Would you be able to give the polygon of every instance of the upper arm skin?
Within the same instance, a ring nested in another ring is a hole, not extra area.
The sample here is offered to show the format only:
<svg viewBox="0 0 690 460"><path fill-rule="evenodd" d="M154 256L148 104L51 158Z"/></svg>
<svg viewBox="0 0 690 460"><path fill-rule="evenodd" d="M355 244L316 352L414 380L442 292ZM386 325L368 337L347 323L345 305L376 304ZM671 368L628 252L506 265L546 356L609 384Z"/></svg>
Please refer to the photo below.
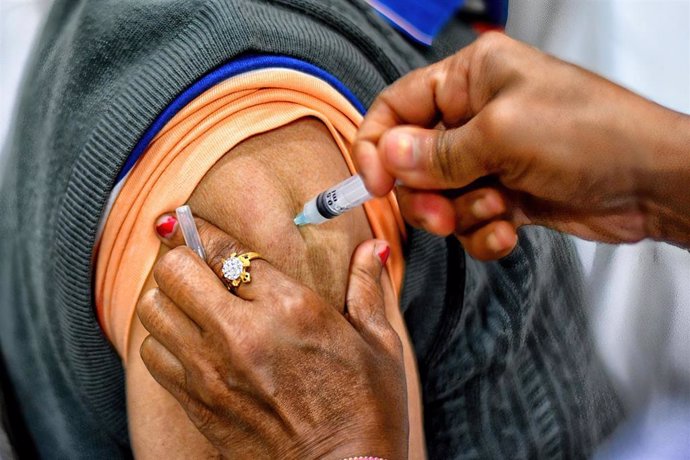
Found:
<svg viewBox="0 0 690 460"><path fill-rule="evenodd" d="M372 236L364 212L360 209L317 227L296 228L291 220L304 202L324 188L345 178L349 173L339 150L325 126L316 120L304 119L279 129L246 140L226 155L210 170L196 189L189 202L195 214L214 224L242 242L243 246L260 253L275 266L315 290L336 308L343 309L351 254L359 243ZM126 377L128 414L133 451L138 458L205 458L217 456L216 451L196 429L173 397L150 376L139 356L139 348L147 333L135 314L130 331ZM411 430L414 440L410 458L422 458L421 413L415 367L400 313L395 302L387 302L387 310L396 330L403 335L409 391L413 391ZM150 278L147 288L155 285Z"/></svg>
<svg viewBox="0 0 690 460"><path fill-rule="evenodd" d="M139 348L148 333L135 314L130 331L130 345L126 371L127 405L131 445L136 459L158 459L221 458L216 450L194 426L176 400L156 382L146 368L139 354ZM154 286L150 279L147 283L149 288Z"/></svg>

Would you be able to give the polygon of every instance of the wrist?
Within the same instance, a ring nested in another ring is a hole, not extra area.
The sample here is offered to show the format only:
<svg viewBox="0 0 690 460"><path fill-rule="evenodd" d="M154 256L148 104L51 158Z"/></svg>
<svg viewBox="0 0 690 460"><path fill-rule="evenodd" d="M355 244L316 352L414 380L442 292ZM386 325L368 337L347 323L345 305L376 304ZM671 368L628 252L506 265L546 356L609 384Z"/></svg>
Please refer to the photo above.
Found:
<svg viewBox="0 0 690 460"><path fill-rule="evenodd" d="M354 442L345 442L333 448L328 455L323 456L318 458L326 458L334 460L374 459L391 460L406 459L408 443L407 436L403 439L395 439L391 437L385 438L380 436L372 438L360 438Z"/></svg>
<svg viewBox="0 0 690 460"><path fill-rule="evenodd" d="M408 441L408 435L406 430L384 428L384 424L374 427L370 424L366 426L352 426L337 433L325 433L321 436L317 435L309 442L301 445L292 453L296 455L286 455L286 457L305 458L320 458L332 460L340 460L354 458L377 458L389 460L407 459Z"/></svg>
<svg viewBox="0 0 690 460"><path fill-rule="evenodd" d="M690 117L650 103L654 107L644 112L644 118L645 128L638 131L639 146L644 152L644 158L637 171L638 196L641 210L644 214L647 237L652 239L690 247L690 195L687 190L690 183Z"/></svg>
<svg viewBox="0 0 690 460"><path fill-rule="evenodd" d="M355 457L349 457L345 459L341 459L344 460L387 460L385 459L380 457L368 456L357 456Z"/></svg>

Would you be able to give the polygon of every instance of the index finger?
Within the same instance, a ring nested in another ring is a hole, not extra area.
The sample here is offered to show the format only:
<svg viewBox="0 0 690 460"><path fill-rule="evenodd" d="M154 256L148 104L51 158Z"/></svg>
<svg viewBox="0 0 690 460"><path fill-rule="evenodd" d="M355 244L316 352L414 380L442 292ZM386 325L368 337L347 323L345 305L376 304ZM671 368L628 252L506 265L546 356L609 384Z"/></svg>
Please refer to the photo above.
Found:
<svg viewBox="0 0 690 460"><path fill-rule="evenodd" d="M257 253L209 222L197 217L195 221L206 252L206 261L208 265L223 282L227 286L231 279L238 277L244 279L237 288L233 288L233 293L245 300L255 300L264 292L269 292L282 277L282 273ZM247 262L246 258L241 255L253 254L258 257Z"/></svg>
<svg viewBox="0 0 690 460"><path fill-rule="evenodd" d="M233 312L245 312L247 307L242 304L247 302L231 294L221 281L205 263L193 251L186 247L178 247L165 254L154 266L154 277L161 291L165 293L172 301L182 311L203 330L217 330L220 323L227 321L229 315Z"/></svg>
<svg viewBox="0 0 690 460"><path fill-rule="evenodd" d="M353 146L354 158L368 190L375 195L381 196L388 192L393 186L395 178L386 172L379 154L378 144L386 131L397 126L408 125L430 128L442 121L446 127L457 126L471 117L468 89L468 65L472 52L470 46L453 56L430 66L413 71L388 87L376 99L362 122Z"/></svg>
<svg viewBox="0 0 690 460"><path fill-rule="evenodd" d="M242 254L254 252L251 248L247 248L240 242L216 226L201 218L195 217L193 221L208 265L222 282L227 285L230 280L226 278L223 270L224 262L234 254L236 258L243 260ZM274 284L280 273L263 258L255 258L250 261L248 266L238 266L250 281L241 283L233 292L245 300L254 300L259 292L269 288L268 283ZM164 237L158 232L159 239L168 247L175 248L186 244L178 225L175 225L173 229ZM166 214L159 218L157 222L165 222L173 216Z"/></svg>
<svg viewBox="0 0 690 460"><path fill-rule="evenodd" d="M239 255L249 252L241 243L215 226L200 218L194 218L206 255L206 263L195 253L187 247L173 247L184 243L177 230L165 242L174 248L160 259L154 267L154 277L161 290L200 327L205 330L216 329L224 322L228 322L230 315L241 315L250 310L248 301L254 300L266 293L270 293L283 275L269 263L261 259L252 260L249 267L239 267L251 276L251 281L242 283L232 294L223 278L223 263L234 254Z"/></svg>

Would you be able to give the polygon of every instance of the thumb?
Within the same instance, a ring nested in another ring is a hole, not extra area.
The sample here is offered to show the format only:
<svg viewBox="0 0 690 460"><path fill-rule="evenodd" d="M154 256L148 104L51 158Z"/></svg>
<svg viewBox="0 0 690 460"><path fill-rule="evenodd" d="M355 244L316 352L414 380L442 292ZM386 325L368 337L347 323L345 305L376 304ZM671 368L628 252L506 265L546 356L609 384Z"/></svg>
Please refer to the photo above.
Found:
<svg viewBox="0 0 690 460"><path fill-rule="evenodd" d="M353 254L346 298L349 319L354 328L362 334L372 332L389 327L385 314L385 307L381 282L382 271L390 253L390 247L387 242L379 240L369 240L359 245Z"/></svg>
<svg viewBox="0 0 690 460"><path fill-rule="evenodd" d="M455 129L426 129L408 126L393 128L384 134L379 144L379 154L388 173L408 187L427 190L436 189L447 189L464 187L479 178L491 173L486 166L484 151L478 141L478 135L473 128L474 123L470 122Z"/></svg>

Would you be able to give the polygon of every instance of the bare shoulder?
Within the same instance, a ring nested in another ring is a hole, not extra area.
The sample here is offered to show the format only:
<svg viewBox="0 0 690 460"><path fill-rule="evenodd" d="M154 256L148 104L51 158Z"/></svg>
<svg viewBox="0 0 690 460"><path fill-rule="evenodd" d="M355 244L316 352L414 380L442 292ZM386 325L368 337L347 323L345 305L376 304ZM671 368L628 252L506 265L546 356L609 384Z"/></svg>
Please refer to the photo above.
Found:
<svg viewBox="0 0 690 460"><path fill-rule="evenodd" d="M190 203L196 214L208 220L266 257L279 268L309 285L334 303L342 303L350 257L356 246L372 235L364 213L360 210L316 227L297 228L292 221L307 200L350 174L342 154L326 126L318 120L307 118L244 141L227 154L209 171L192 196ZM325 278L331 281L328 290L321 281Z"/></svg>

